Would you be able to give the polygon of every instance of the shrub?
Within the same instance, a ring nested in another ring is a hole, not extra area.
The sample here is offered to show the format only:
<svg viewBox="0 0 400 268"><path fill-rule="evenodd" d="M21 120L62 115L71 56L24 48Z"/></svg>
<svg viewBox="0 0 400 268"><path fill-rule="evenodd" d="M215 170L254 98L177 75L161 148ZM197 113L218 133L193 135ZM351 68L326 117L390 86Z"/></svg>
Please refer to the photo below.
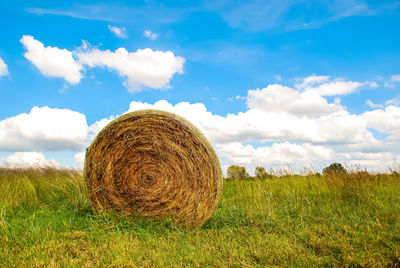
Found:
<svg viewBox="0 0 400 268"><path fill-rule="evenodd" d="M341 163L334 162L327 167L323 169L323 173L324 175L328 175L335 174L335 175L340 174L346 174L347 172L347 170L343 167Z"/></svg>
<svg viewBox="0 0 400 268"><path fill-rule="evenodd" d="M228 166L227 174L227 178L230 179L249 179L250 177L248 173L246 171L245 167L237 166L238 165L233 165L229 167Z"/></svg>
<svg viewBox="0 0 400 268"><path fill-rule="evenodd" d="M257 166L255 170L255 174L256 178L263 179L263 180L269 178L271 178L271 175L267 173L264 167Z"/></svg>

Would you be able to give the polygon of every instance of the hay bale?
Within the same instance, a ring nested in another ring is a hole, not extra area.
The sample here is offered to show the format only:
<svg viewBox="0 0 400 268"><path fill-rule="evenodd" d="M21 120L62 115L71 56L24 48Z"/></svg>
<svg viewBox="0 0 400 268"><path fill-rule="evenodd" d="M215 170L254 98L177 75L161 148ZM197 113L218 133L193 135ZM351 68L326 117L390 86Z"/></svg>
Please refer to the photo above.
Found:
<svg viewBox="0 0 400 268"><path fill-rule="evenodd" d="M112 121L100 132L86 151L85 164L85 177L88 191L93 207L98 211L105 211L114 210L121 211L128 215L139 215L153 217L172 216L178 223L186 225L202 225L211 217L218 205L222 191L223 178L219 161L211 145L202 133L188 121L181 117L171 113L155 110L141 110L124 115Z"/></svg>

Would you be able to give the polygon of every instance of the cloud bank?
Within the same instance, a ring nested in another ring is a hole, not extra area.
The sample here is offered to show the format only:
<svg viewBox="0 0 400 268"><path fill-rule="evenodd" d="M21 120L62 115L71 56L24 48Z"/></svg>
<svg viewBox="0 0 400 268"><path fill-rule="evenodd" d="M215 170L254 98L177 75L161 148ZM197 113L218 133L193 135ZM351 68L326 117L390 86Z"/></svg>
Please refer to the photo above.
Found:
<svg viewBox="0 0 400 268"><path fill-rule="evenodd" d="M2 160L5 163L2 165L10 168L33 167L39 168L48 167L59 168L62 166L55 160L50 159L46 159L43 153L37 152L17 152L13 154ZM0 162L1 164L1 159L0 158Z"/></svg>
<svg viewBox="0 0 400 268"><path fill-rule="evenodd" d="M0 121L0 151L18 151L22 152L27 151L49 151L72 150L80 150L85 143L88 133L88 128L85 115L77 112L66 109L58 109L45 107L33 107L29 113L24 113Z"/></svg>
<svg viewBox="0 0 400 268"><path fill-rule="evenodd" d="M309 76L298 83L309 86L290 87L278 84L272 84L260 89L249 89L246 96L247 110L233 114L219 115L211 113L203 103L182 102L175 104L162 100L152 103L132 101L126 113L142 109L157 109L172 112L185 117L201 130L214 146L223 166L237 164L252 168L258 165L270 167L293 165L301 167L311 165L319 167L334 161L340 161L352 165L358 164L374 169L382 169L395 165L400 158L400 108L392 104L386 104L360 114L352 114L337 101L329 102L320 91L313 89L333 80L328 77ZM82 167L86 147L100 130L118 115L101 119L87 126L85 115L69 110L46 107L34 107L29 114L22 114L0 121L0 151L23 152L70 150L76 152L74 161ZM375 137L376 132L381 133L387 137ZM337 90L335 94L347 94L342 90Z"/></svg>

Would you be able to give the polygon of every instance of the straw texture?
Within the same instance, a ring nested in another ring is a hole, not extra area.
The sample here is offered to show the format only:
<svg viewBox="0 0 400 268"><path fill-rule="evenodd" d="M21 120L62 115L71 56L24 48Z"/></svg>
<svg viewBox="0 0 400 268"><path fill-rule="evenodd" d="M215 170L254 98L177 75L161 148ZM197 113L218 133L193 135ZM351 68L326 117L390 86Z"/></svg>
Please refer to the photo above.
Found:
<svg viewBox="0 0 400 268"><path fill-rule="evenodd" d="M183 118L171 113L155 110L142 110L123 115L110 123L98 134L86 151L85 164L85 178L89 196L96 211L105 211L114 210L121 211L128 215L139 215L153 217L161 217L172 216L179 224L201 226L211 217L218 205L222 191L223 178L219 161L211 145L201 132L189 122Z"/></svg>

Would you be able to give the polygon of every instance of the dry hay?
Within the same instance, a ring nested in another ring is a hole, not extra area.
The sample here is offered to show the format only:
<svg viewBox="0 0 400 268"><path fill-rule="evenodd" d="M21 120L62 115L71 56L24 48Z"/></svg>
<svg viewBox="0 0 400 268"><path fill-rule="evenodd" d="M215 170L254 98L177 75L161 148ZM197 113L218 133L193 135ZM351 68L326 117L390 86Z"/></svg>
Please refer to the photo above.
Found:
<svg viewBox="0 0 400 268"><path fill-rule="evenodd" d="M223 178L219 161L211 145L202 133L188 121L181 117L171 113L155 110L141 110L124 115L112 121L100 132L86 151L85 164L85 177L88 191L92 204L97 211L107 211L114 210L121 211L128 215L139 215L153 217L161 217L172 216L178 223L186 225L201 225L211 217L218 205L222 191Z"/></svg>

